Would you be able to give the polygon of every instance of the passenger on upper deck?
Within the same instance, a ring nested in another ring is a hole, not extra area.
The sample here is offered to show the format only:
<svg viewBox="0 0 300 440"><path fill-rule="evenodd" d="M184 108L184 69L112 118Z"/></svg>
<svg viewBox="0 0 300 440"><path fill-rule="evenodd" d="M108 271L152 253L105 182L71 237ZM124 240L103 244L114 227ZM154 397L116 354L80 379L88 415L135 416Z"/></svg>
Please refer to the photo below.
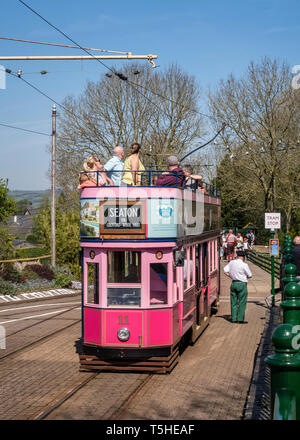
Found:
<svg viewBox="0 0 300 440"><path fill-rule="evenodd" d="M136 171L142 171L146 170L139 158L139 152L141 147L139 143L134 143L131 147L131 151L129 156L125 159L124 166L124 171L129 171L124 173L123 174L122 181L122 185L131 185L129 186L137 185L141 185L141 177L142 173Z"/></svg>
<svg viewBox="0 0 300 440"><path fill-rule="evenodd" d="M182 168L179 167L179 162L176 156L169 156L166 161L169 171L170 172L165 172L161 174L163 175L158 176L156 183L157 186L176 186L183 187L185 180L184 172L183 172Z"/></svg>
<svg viewBox="0 0 300 440"><path fill-rule="evenodd" d="M98 186L110 185L114 185L113 181L108 177L106 175L104 168L99 159L95 156L90 156L84 164L83 166L84 170L88 172L90 180L94 181ZM97 171L101 171L100 172L97 177Z"/></svg>
<svg viewBox="0 0 300 440"><path fill-rule="evenodd" d="M92 180L90 180L89 175L86 173L81 173L79 177L79 187L78 185L77 189L81 189L85 187L94 186L96 186L96 183Z"/></svg>
<svg viewBox="0 0 300 440"><path fill-rule="evenodd" d="M204 178L200 175L193 174L193 168L191 165L187 164L188 165L184 165L183 168L184 174L186 178L185 183L186 186L190 188L197 189L200 184L201 187L201 183L203 179ZM194 180L195 182L192 181Z"/></svg>
<svg viewBox="0 0 300 440"><path fill-rule="evenodd" d="M122 175L124 164L122 160L124 157L124 151L123 147L117 145L114 149L114 155L104 166L105 169L108 173L114 184L114 185L119 186L121 185Z"/></svg>

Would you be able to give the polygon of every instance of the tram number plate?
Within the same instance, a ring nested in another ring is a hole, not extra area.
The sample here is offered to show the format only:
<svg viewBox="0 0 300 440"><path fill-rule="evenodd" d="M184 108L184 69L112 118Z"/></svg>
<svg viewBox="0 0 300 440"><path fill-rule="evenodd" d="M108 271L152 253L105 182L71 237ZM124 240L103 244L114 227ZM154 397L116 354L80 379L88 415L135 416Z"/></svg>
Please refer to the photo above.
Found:
<svg viewBox="0 0 300 440"><path fill-rule="evenodd" d="M142 229L142 206L137 204L131 206L123 205L113 205L105 204L104 209L104 229Z"/></svg>

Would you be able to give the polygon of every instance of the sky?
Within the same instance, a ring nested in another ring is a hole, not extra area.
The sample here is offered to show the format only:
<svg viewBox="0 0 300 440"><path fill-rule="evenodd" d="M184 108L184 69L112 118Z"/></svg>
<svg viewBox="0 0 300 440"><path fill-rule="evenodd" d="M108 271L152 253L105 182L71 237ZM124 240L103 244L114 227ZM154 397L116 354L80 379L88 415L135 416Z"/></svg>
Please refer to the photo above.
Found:
<svg viewBox="0 0 300 440"><path fill-rule="evenodd" d="M204 94L209 87L215 87L220 79L226 79L231 73L238 77L244 73L250 61L259 62L264 55L285 61L291 66L300 65L299 38L300 32L300 2L296 0L213 0L153 0L149 1L133 0L121 1L83 0L23 0L32 8L82 46L129 52L140 55L149 53L158 55L157 65L162 69L175 62L186 72L196 77ZM49 172L51 159L48 147L52 138L0 126L0 178L7 178L9 190L42 190L50 188ZM0 60L0 65L15 72L21 69L25 78L60 104L67 95L77 96L82 93L88 80L97 81L107 70L95 60L85 61L17 61ZM0 88L0 123L51 134L52 102L38 93L19 79L6 74L6 89ZM31 12L17 0L0 1L1 21L0 36L62 44L73 44ZM0 40L0 56L27 55L86 55L80 50L75 50ZM119 67L131 61L105 61L106 65ZM40 70L47 70L49 74L41 75ZM143 66L147 61L139 61Z"/></svg>

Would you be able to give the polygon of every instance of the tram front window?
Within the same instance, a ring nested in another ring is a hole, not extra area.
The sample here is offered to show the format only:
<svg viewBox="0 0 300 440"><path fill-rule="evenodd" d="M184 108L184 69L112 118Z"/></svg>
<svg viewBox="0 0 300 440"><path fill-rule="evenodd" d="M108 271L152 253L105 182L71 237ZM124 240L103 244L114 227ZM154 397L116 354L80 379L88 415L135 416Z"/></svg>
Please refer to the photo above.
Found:
<svg viewBox="0 0 300 440"><path fill-rule="evenodd" d="M126 306L141 306L141 287L135 284L141 284L141 252L135 251L107 251L107 306L117 306L121 305Z"/></svg>
<svg viewBox="0 0 300 440"><path fill-rule="evenodd" d="M107 251L107 259L108 283L141 283L141 252L133 251Z"/></svg>

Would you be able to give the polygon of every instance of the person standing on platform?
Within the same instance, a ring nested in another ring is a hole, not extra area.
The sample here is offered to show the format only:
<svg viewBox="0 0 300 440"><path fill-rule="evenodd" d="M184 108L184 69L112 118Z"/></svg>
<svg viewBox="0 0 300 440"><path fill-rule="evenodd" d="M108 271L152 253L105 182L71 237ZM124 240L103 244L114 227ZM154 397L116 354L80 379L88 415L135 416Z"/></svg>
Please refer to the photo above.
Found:
<svg viewBox="0 0 300 440"><path fill-rule="evenodd" d="M235 243L237 242L237 238L233 233L232 229L230 229L226 238L227 248L227 254L228 262L229 260L234 258L234 251Z"/></svg>
<svg viewBox="0 0 300 440"><path fill-rule="evenodd" d="M247 238L245 236L243 244L243 248L245 255L244 261L247 261L248 259L248 253L250 248L249 245Z"/></svg>
<svg viewBox="0 0 300 440"><path fill-rule="evenodd" d="M248 278L252 278L252 274L249 268L248 264L243 261L244 257L244 251L237 251L237 259L233 260L224 267L224 272L226 276L230 277L232 281L230 289L231 311L231 319L232 323L237 323L244 324L245 312L247 303L248 291L247 286Z"/></svg>

